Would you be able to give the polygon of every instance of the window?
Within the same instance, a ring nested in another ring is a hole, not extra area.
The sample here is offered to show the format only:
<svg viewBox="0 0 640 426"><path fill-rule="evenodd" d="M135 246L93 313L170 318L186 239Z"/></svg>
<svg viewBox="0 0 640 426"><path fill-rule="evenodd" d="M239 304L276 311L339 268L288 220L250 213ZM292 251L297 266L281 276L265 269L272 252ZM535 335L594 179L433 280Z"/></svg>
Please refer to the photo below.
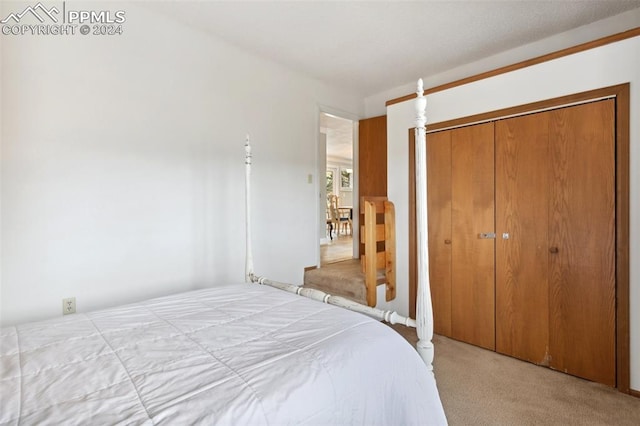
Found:
<svg viewBox="0 0 640 426"><path fill-rule="evenodd" d="M351 168L341 168L340 171L340 189L344 191L345 190L352 190L353 186L353 169Z"/></svg>
<svg viewBox="0 0 640 426"><path fill-rule="evenodd" d="M334 192L334 170L332 169L327 169L326 172L326 193L329 194L333 194Z"/></svg>

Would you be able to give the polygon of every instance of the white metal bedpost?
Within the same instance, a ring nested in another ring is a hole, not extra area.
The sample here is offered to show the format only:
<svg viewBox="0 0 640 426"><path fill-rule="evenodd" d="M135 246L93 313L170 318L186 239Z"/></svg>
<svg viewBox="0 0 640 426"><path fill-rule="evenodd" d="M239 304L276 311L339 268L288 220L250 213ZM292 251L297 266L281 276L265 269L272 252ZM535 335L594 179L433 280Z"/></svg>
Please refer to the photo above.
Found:
<svg viewBox="0 0 640 426"><path fill-rule="evenodd" d="M418 268L417 285L417 306L416 317L418 341L417 350L431 372L433 369L434 347L432 342L433 334L433 316L429 277L427 201L426 122L426 100L424 96L423 81L419 79L417 86L415 139L416 195L417 237L417 262Z"/></svg>
<svg viewBox="0 0 640 426"><path fill-rule="evenodd" d="M246 247L245 270L245 281L249 283L252 282L253 272L252 246L251 241L252 241L251 228L251 209L250 194L251 160L251 149L249 136L247 133L245 143L245 211L246 221L245 225L246 233Z"/></svg>

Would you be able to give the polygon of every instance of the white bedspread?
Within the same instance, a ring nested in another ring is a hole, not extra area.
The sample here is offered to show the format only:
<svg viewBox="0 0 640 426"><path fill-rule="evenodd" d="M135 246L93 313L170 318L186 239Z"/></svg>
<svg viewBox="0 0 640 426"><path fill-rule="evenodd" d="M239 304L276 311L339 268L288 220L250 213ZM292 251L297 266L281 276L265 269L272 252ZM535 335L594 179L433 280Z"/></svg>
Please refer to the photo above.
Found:
<svg viewBox="0 0 640 426"><path fill-rule="evenodd" d="M365 316L256 284L239 284L185 293L92 313L72 315L53 320L3 328L0 335L0 424L100 425L105 424L165 424L169 425L212 424L244 425L359 424L365 425L442 424L446 421L434 380L413 348L390 328Z"/></svg>

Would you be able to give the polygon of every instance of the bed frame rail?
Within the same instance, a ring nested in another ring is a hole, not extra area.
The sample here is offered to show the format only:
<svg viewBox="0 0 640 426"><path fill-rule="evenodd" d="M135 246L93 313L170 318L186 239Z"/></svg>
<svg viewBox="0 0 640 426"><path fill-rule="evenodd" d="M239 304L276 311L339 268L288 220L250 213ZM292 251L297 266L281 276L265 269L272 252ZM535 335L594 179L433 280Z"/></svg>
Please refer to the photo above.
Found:
<svg viewBox="0 0 640 426"><path fill-rule="evenodd" d="M417 325L415 320L401 315L394 311L389 311L367 306L353 301L344 297L331 295L322 291L286 283L270 280L269 279L251 274L250 277L250 282L266 285L309 298L314 300L344 308L367 315L381 321L387 322L391 324L401 324L415 328Z"/></svg>
<svg viewBox="0 0 640 426"><path fill-rule="evenodd" d="M401 315L397 313L363 305L345 298L331 295L316 289L305 288L295 285L271 280L254 274L251 244L250 173L251 175L251 148L248 134L245 141L246 229L246 246L245 281L266 285L322 302L355 311L392 324L402 324L412 327L416 327L418 338L417 349L429 371L433 370L434 347L432 343L433 329L433 320L429 279L427 223L426 140L426 100L424 96L423 83L421 78L417 87L415 140L416 146L416 188L418 248L418 277L417 316L416 320Z"/></svg>

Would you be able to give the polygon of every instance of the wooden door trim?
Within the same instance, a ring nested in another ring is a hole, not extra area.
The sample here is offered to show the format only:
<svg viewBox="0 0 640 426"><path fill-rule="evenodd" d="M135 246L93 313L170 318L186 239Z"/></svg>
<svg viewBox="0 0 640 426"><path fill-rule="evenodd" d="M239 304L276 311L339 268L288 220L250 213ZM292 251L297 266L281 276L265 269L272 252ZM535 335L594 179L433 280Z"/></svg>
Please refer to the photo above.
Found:
<svg viewBox="0 0 640 426"><path fill-rule="evenodd" d="M408 181L408 199L409 207L408 212L409 250L408 254L409 268L408 274L409 284L409 316L416 319L417 285L417 223L416 200L416 183L415 174L416 170L415 165L416 158L415 141L415 128L410 128L408 132L409 148Z"/></svg>
<svg viewBox="0 0 640 426"><path fill-rule="evenodd" d="M408 274L409 280L409 316L416 319L417 285L417 220L416 197L416 183L415 174L416 170L415 128L409 128L409 149L408 180L408 188L409 192L408 196L409 206L408 212L409 212L408 222L409 234L409 254L408 252L409 268Z"/></svg>
<svg viewBox="0 0 640 426"><path fill-rule="evenodd" d="M630 135L629 131L630 113L630 85L626 84L613 86L616 90L616 231L616 326L617 332L616 339L617 387L620 391L630 393L630 310L629 243L630 221L629 198L630 157L629 153Z"/></svg>
<svg viewBox="0 0 640 426"><path fill-rule="evenodd" d="M425 95L438 92L488 78L503 74L563 57L609 44L635 37L640 35L640 27L636 27L625 31L557 51L530 59L464 78L423 90ZM403 96L386 101L385 106L389 106L398 103L413 99L417 96L414 92Z"/></svg>
<svg viewBox="0 0 640 426"><path fill-rule="evenodd" d="M630 393L630 344L629 243L629 196L630 160L629 153L630 133L630 83L617 85L537 102L429 125L429 131L470 125L485 121L491 121L511 116L529 114L548 109L559 108L575 104L607 98L615 98L616 128L616 166L616 284L616 381L618 390L625 393ZM415 317L416 294L417 288L416 275L416 224L415 183L413 179L415 167L414 129L409 129L409 241L409 311L411 317Z"/></svg>

